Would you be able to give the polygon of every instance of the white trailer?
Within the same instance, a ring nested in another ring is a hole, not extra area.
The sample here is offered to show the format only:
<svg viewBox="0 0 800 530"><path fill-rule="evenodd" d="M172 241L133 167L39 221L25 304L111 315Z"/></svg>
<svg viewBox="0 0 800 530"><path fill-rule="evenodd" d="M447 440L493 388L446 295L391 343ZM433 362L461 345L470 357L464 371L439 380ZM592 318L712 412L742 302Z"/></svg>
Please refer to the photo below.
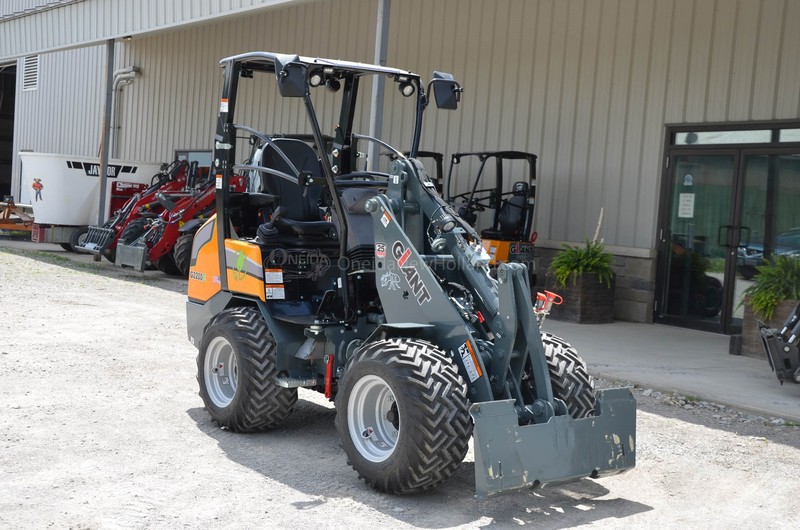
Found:
<svg viewBox="0 0 800 530"><path fill-rule="evenodd" d="M66 249L75 251L88 230L88 226L98 222L100 183L100 163L98 158L85 157L47 153L19 152L22 163L22 183L21 202L32 205L35 222L32 231L32 241L37 242L57 243ZM134 193L148 186L161 167L160 163L111 160L108 166L105 203L106 209L104 215L106 219Z"/></svg>

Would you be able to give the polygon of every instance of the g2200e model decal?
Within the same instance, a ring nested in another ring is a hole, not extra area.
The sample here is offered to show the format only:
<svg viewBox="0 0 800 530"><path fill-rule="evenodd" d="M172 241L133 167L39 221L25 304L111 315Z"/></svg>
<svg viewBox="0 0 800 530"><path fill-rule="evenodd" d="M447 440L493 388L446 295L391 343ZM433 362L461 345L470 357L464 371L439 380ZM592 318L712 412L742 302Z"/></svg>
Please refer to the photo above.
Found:
<svg viewBox="0 0 800 530"><path fill-rule="evenodd" d="M415 298L420 305L431 300L431 295L428 289L423 282L417 269L414 265L405 265L411 255L411 250L405 248L401 242L397 241L392 245L392 254L396 260Z"/></svg>

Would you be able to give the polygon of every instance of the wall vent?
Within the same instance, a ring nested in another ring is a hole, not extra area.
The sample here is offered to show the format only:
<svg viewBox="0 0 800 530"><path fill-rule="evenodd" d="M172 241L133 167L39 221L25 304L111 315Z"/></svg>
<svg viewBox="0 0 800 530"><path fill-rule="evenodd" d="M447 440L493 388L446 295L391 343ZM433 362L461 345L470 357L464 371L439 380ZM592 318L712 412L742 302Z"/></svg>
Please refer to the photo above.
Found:
<svg viewBox="0 0 800 530"><path fill-rule="evenodd" d="M25 57L23 61L23 91L32 91L38 89L39 71L39 56L37 55Z"/></svg>

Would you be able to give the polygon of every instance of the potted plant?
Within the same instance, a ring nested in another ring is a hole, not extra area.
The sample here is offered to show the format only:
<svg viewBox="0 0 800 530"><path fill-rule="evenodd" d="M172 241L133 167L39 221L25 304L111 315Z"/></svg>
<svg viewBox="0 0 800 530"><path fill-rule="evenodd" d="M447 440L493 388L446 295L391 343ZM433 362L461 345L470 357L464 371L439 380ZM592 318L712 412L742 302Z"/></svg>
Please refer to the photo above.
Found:
<svg viewBox="0 0 800 530"><path fill-rule="evenodd" d="M756 267L758 274L753 277L753 283L743 291L744 314L742 336L742 354L750 356L765 357L756 320L760 320L770 327L780 328L788 315L794 308L800 299L800 258L784 254L776 257L767 263Z"/></svg>
<svg viewBox="0 0 800 530"><path fill-rule="evenodd" d="M612 269L613 255L607 252L603 243L586 239L583 246L564 245L564 249L558 253L550 264L547 282L548 289L556 291L563 297L564 301L560 306L554 306L551 311L551 317L557 320L563 320L581 323L604 323L613 322L614 318L613 314L615 275Z"/></svg>

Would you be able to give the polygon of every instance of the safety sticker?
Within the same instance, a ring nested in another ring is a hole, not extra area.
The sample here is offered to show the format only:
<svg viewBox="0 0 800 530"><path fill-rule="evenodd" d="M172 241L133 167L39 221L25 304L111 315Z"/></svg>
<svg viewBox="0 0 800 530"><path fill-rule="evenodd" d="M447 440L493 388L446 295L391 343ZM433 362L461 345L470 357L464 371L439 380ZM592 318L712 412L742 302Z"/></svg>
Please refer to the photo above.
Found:
<svg viewBox="0 0 800 530"><path fill-rule="evenodd" d="M375 254L377 258L385 258L386 254L386 244L381 242L376 242L375 245Z"/></svg>
<svg viewBox="0 0 800 530"><path fill-rule="evenodd" d="M381 222L384 227L387 227L390 222L391 222L391 218L388 213L389 212L384 212L381 217Z"/></svg>
<svg viewBox="0 0 800 530"><path fill-rule="evenodd" d="M283 284L283 273L282 269L265 269L264 274L264 280L266 284Z"/></svg>
<svg viewBox="0 0 800 530"><path fill-rule="evenodd" d="M268 300L281 300L285 299L285 290L284 285L265 285L265 298Z"/></svg>
<svg viewBox="0 0 800 530"><path fill-rule="evenodd" d="M224 98L220 100L220 113L228 113L229 111L229 100L226 98Z"/></svg>
<svg viewBox="0 0 800 530"><path fill-rule="evenodd" d="M466 371L471 383L475 381L483 375L477 357L469 340L468 340L459 347L458 351Z"/></svg>
<svg viewBox="0 0 800 530"><path fill-rule="evenodd" d="M216 178L216 189L222 189L223 187L223 179L221 175L217 175Z"/></svg>

